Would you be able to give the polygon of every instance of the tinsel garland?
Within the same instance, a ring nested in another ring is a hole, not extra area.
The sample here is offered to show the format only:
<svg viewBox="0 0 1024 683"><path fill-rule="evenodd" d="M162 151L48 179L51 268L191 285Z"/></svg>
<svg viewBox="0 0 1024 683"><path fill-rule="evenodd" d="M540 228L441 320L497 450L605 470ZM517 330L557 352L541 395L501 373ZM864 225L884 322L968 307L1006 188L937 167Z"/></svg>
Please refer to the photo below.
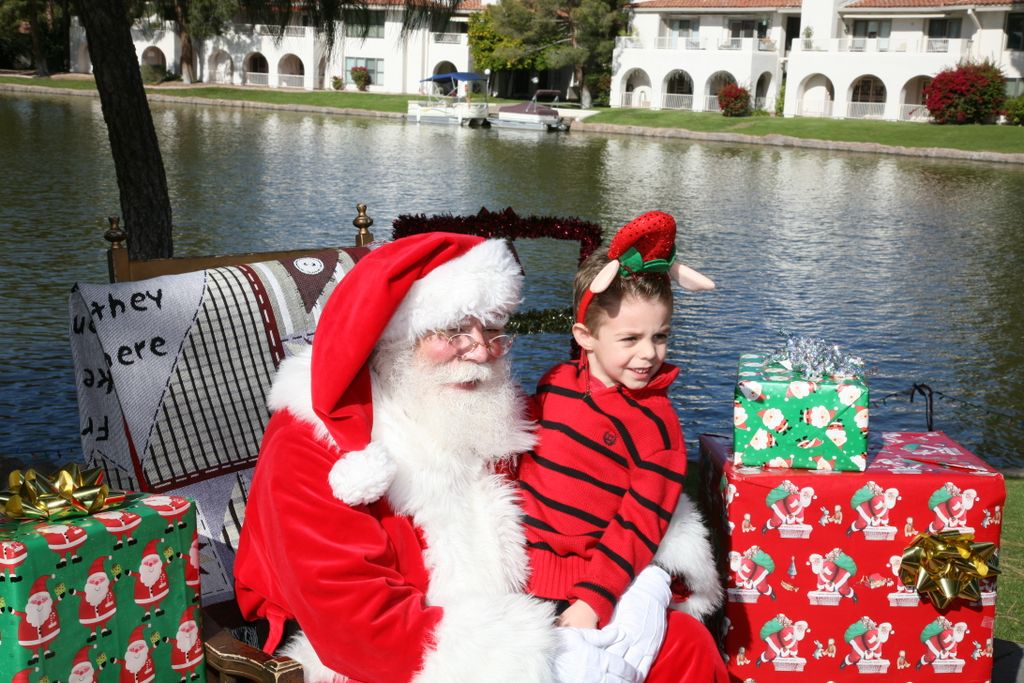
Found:
<svg viewBox="0 0 1024 683"><path fill-rule="evenodd" d="M572 217L530 216L521 218L510 206L503 210L494 212L482 207L476 215L457 216L450 214L440 214L432 216L403 214L394 219L392 238L396 239L419 233L438 231L477 235L487 238L521 239L534 238L548 238L579 241L580 245L579 259L580 263L601 244L602 232L600 225Z"/></svg>
<svg viewBox="0 0 1024 683"><path fill-rule="evenodd" d="M510 206L503 210L494 212L482 207L476 215L457 216L450 214L427 216L422 214L398 216L393 222L392 238L397 239L415 234L437 231L476 235L487 238L501 238L510 240L536 238L548 238L564 240L574 240L579 242L579 262L583 262L602 242L602 231L599 225L576 218L541 216L520 217ZM559 309L552 308L514 313L506 326L506 332L517 334L527 334L557 332L568 333L574 321L572 308Z"/></svg>
<svg viewBox="0 0 1024 683"><path fill-rule="evenodd" d="M778 364L789 370L798 371L810 380L819 380L826 377L839 379L853 377L863 372L864 364L861 358L843 353L837 345L818 338L788 335L785 349L771 354L766 358L765 365Z"/></svg>

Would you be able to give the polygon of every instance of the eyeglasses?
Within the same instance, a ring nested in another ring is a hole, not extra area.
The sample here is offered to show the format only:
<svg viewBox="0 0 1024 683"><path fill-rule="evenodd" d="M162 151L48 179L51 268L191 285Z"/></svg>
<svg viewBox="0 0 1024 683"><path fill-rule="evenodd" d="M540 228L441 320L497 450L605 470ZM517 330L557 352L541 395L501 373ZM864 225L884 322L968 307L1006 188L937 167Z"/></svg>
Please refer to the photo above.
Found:
<svg viewBox="0 0 1024 683"><path fill-rule="evenodd" d="M499 358L508 353L515 339L515 335L500 334L489 338L484 334L485 342L477 341L470 333L460 333L450 334L444 331L434 331L433 334L447 342L459 358L471 353L482 344L493 358Z"/></svg>

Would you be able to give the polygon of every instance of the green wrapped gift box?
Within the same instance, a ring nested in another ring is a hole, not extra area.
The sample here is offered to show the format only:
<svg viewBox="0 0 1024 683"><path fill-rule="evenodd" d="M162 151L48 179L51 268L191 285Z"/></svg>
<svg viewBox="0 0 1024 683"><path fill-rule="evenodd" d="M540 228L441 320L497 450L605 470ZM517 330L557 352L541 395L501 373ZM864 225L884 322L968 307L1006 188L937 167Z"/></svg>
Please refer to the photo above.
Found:
<svg viewBox="0 0 1024 683"><path fill-rule="evenodd" d="M199 606L199 559L195 507L189 499L166 495L132 494L118 507L74 519L18 521L0 517L0 680L28 683L43 681L88 681L98 683L132 681L157 683L206 680Z"/></svg>
<svg viewBox="0 0 1024 683"><path fill-rule="evenodd" d="M760 354L743 354L740 359L734 404L734 460L736 464L810 469L864 471L866 464L869 389L861 376L810 378L779 363L770 363Z"/></svg>

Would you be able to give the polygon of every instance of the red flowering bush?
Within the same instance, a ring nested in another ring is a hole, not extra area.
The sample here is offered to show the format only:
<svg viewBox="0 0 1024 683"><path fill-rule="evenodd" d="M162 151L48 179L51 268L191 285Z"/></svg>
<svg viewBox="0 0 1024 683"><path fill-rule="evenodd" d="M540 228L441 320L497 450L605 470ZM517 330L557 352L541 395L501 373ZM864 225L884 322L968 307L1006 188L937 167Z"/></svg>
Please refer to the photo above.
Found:
<svg viewBox="0 0 1024 683"><path fill-rule="evenodd" d="M356 85L359 91L366 91L371 82L371 78L370 74L365 66L353 66L350 70L350 74L353 81Z"/></svg>
<svg viewBox="0 0 1024 683"><path fill-rule="evenodd" d="M724 116L747 116L750 112L750 95L748 90L733 83L729 83L718 92L718 99L720 110Z"/></svg>
<svg viewBox="0 0 1024 683"><path fill-rule="evenodd" d="M925 104L935 122L941 124L951 123L958 124L991 122L999 113L1005 101L1005 78L1000 68L988 61L980 63L962 63L955 68L942 71L924 88Z"/></svg>

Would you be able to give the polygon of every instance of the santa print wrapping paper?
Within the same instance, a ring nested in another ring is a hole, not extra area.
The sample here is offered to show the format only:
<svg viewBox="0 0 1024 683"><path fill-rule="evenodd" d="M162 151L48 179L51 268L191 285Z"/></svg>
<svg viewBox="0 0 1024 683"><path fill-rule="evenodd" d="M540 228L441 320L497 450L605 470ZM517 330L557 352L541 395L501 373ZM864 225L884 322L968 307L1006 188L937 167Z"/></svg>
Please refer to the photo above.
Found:
<svg viewBox="0 0 1024 683"><path fill-rule="evenodd" d="M176 683L206 680L199 608L199 550L194 506L190 500L171 495L130 494L124 505L88 516L56 521L17 521L0 518L0 680L27 683L60 681L64 683Z"/></svg>
<svg viewBox="0 0 1024 683"><path fill-rule="evenodd" d="M737 466L731 462L728 437L701 435L702 494L708 502L709 521L718 540L720 569L726 580L727 596L723 634L731 680L755 683L790 680L795 672L814 682L877 680L907 682L955 680L959 683L987 682L991 677L996 590L994 577L981 580L981 600L970 605L960 598L942 611L897 578L903 550L921 533L955 530L974 533L974 542L999 542L1005 491L1003 476L940 432L883 434L884 446L865 472L830 472Z"/></svg>
<svg viewBox="0 0 1024 683"><path fill-rule="evenodd" d="M738 464L827 470L831 469L861 471L866 465L869 390L861 377L810 379L777 363L766 363L764 356L745 353L740 359L734 403L734 461Z"/></svg>

